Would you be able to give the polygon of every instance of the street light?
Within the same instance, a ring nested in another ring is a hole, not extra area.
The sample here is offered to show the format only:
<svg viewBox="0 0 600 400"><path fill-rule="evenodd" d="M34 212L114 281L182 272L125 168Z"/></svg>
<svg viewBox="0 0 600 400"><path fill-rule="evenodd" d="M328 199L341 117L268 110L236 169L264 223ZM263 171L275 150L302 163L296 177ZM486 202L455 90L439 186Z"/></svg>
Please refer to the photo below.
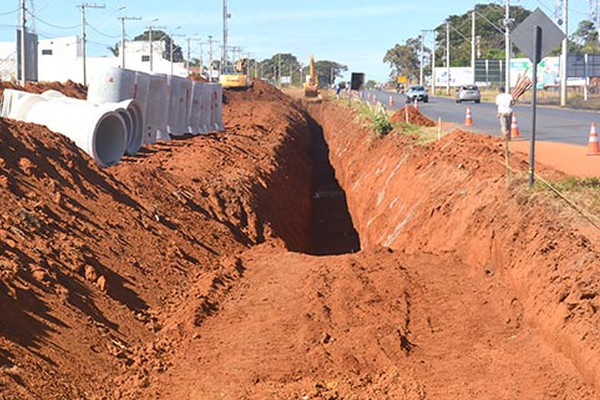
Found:
<svg viewBox="0 0 600 400"><path fill-rule="evenodd" d="M149 68L151 73L153 70L153 35L152 37L153 31L153 24L159 20L159 18L154 18L151 22L149 27Z"/></svg>

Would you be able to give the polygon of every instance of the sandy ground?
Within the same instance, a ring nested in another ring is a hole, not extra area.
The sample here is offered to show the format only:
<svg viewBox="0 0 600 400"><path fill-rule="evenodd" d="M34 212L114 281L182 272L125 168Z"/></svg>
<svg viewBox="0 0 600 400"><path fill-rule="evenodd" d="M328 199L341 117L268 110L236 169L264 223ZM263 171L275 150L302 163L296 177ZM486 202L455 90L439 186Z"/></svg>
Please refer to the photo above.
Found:
<svg viewBox="0 0 600 400"><path fill-rule="evenodd" d="M303 105L260 81L251 90L225 93L225 133L183 138L150 146L112 169L99 169L69 141L35 125L0 120L0 398L7 399L459 399L597 399L600 376L599 290L600 254L580 228L586 222L542 193L531 193L519 179L506 186L501 140L456 131L429 145L418 145L412 136L396 134L376 139L356 113L328 102ZM516 166L526 165L524 154L512 157ZM539 169L550 176L563 176L548 166Z"/></svg>

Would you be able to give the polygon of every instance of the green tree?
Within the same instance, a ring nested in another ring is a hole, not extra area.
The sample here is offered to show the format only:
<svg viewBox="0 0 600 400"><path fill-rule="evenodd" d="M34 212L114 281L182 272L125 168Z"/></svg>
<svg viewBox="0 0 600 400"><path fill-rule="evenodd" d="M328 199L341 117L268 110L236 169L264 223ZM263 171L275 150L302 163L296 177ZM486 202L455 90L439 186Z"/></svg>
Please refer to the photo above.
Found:
<svg viewBox="0 0 600 400"><path fill-rule="evenodd" d="M375 88L377 84L377 82L373 80L368 80L365 85L365 88L370 90Z"/></svg>
<svg viewBox="0 0 600 400"><path fill-rule="evenodd" d="M262 79L268 80L272 82L276 82L279 76L290 76L291 71L292 83L298 85L301 79L300 74L300 68L301 66L296 56L290 53L278 53L269 58L258 63L259 76L262 76Z"/></svg>
<svg viewBox="0 0 600 400"><path fill-rule="evenodd" d="M410 80L412 80L419 76L420 57L419 59L421 42L420 39L410 38L405 41L405 44L396 44L393 48L388 50L383 58L383 62L389 64L391 69L390 76L393 81L396 77L402 75L408 76Z"/></svg>
<svg viewBox="0 0 600 400"><path fill-rule="evenodd" d="M333 61L325 60L320 60L315 63L318 78L319 86L323 87L333 85L337 77L342 77L342 73L348 70L347 66Z"/></svg>
<svg viewBox="0 0 600 400"><path fill-rule="evenodd" d="M450 66L456 67L465 66L470 66L471 56L471 32L472 14L475 10L475 23L477 58L488 59L505 59L504 34L504 25L505 7L498 4L488 3L475 5L474 9L468 11L461 15L450 15L446 20L450 26ZM446 61L446 21L434 29L436 44L436 66L444 66ZM514 20L512 26L515 27L532 13L520 6L510 6L510 15ZM519 55L518 50L513 46L513 54Z"/></svg>
<svg viewBox="0 0 600 400"><path fill-rule="evenodd" d="M584 20L579 23L577 30L571 35L569 51L579 53L596 53L600 52L600 44L598 40L598 32L594 23L588 20Z"/></svg>

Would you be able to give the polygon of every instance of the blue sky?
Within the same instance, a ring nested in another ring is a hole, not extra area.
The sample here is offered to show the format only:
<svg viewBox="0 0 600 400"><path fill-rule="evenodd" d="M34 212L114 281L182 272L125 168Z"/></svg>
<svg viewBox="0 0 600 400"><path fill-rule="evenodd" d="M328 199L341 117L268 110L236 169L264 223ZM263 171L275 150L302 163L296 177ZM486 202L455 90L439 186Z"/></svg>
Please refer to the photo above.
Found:
<svg viewBox="0 0 600 400"><path fill-rule="evenodd" d="M423 0L419 1L397 0L306 0L299 1L229 0L229 12L233 15L229 22L229 44L242 47L243 52L259 59L267 58L278 52L292 52L305 65L311 53L318 59L329 59L348 65L350 71L366 72L368 79L387 80L390 68L381 62L386 50L411 37L417 37L422 29L431 29L442 23L448 15L462 14L483 1L463 0ZM92 55L108 55L106 47L120 40L121 28L117 16L142 17L142 21L128 21L126 27L129 38L143 31L157 17L155 24L177 35L187 35L205 39L210 35L221 41L222 36L222 0L182 0L170 2L163 0L99 0L98 4L105 4L107 9L88 9L88 53ZM28 4L33 3L36 16L35 27L42 38L79 34L81 15L76 5L81 2L72 0L27 0ZM0 41L14 41L14 28L18 21L18 0L2 0L0 7ZM587 19L589 8L587 0L571 0L569 4L570 34L581 19ZM511 0L511 5L520 5L531 10L538 6L552 18L555 0ZM199 45L192 42L192 57L198 57ZM183 45L184 37L176 37L176 42ZM469 29L465 28L464 35L469 36ZM118 10L123 4L127 8ZM501 0L494 3L505 4Z"/></svg>

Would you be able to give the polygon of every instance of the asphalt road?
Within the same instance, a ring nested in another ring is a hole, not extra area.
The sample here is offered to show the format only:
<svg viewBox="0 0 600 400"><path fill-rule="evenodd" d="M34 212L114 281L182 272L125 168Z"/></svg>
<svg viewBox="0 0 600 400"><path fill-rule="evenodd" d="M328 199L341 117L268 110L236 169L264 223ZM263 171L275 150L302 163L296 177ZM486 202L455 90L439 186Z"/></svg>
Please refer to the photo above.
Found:
<svg viewBox="0 0 600 400"><path fill-rule="evenodd" d="M536 140L567 143L581 145L587 145L589 137L591 122L600 123L600 113L596 112L553 107L537 106L537 121ZM499 122L496 117L496 104L483 102L479 104L468 102L457 104L453 99L430 96L429 103L419 102L419 108L422 113L436 122L440 117L443 122L451 122L462 126L461 129L485 133L500 136ZM532 131L532 110L529 104L517 104L515 110L518 126L521 134L524 138L529 139ZM394 100L394 106L388 107L395 111L405 105L405 95L383 91L369 91L371 95L375 94L380 102L387 105L391 94ZM471 107L472 116L474 123L472 127L465 127L464 122L467 107Z"/></svg>

